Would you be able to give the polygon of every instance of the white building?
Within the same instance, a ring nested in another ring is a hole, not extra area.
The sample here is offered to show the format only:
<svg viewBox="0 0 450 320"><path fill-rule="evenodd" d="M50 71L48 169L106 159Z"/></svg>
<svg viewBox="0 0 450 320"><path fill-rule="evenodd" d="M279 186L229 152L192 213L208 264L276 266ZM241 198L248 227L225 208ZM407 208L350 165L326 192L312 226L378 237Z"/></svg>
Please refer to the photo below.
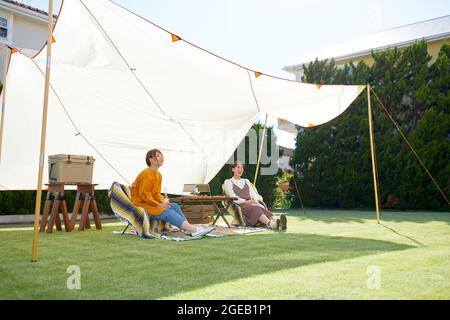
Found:
<svg viewBox="0 0 450 320"><path fill-rule="evenodd" d="M293 155L293 149L288 148L280 146L280 151L282 151L282 152L278 161L278 167L283 170L292 172L293 170L289 163Z"/></svg>
<svg viewBox="0 0 450 320"><path fill-rule="evenodd" d="M314 52L307 53L299 58L295 64L282 68L286 71L295 75L297 81L301 81L303 74L303 65L308 65L317 58L320 61L333 58L338 67L347 64L351 61L355 63L361 61L363 61L370 66L373 64L372 51L377 52L383 51L392 48L404 48L409 46L422 39L427 41L428 48L428 52L432 57L431 64L437 59L440 48L445 43L450 43L450 15L445 16L398 27L366 35L358 37L349 42L330 47Z"/></svg>
<svg viewBox="0 0 450 320"><path fill-rule="evenodd" d="M0 74L0 81L3 82L4 64L6 50L10 50L6 46L23 49L28 55L38 51L47 42L47 21L48 17L47 12L16 1L8 0L0 0ZM56 16L53 17L55 22Z"/></svg>

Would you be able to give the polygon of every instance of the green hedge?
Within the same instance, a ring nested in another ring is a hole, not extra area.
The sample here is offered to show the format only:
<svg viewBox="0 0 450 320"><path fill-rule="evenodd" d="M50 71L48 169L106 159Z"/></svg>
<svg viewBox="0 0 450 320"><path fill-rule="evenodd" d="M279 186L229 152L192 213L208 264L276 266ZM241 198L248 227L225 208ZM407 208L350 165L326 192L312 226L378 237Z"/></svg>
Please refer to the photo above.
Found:
<svg viewBox="0 0 450 320"><path fill-rule="evenodd" d="M36 191L2 191L0 194L0 215L11 214L11 215L24 214L34 214L35 203L36 199ZM107 214L113 214L109 203L109 199L107 196L107 190L96 190L95 193L96 200L99 212ZM75 199L76 191L65 191L65 197L69 212L71 212ZM46 198L46 192L43 190L41 204L41 213L42 213Z"/></svg>

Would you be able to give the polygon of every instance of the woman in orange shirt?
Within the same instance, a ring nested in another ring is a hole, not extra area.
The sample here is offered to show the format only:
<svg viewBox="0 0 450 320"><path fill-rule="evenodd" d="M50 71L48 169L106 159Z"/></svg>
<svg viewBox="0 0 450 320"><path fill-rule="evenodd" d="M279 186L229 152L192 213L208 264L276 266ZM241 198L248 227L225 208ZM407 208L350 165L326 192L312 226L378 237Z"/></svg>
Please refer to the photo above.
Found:
<svg viewBox="0 0 450 320"><path fill-rule="evenodd" d="M131 201L137 206L144 208L152 218L165 221L183 230L190 232L192 236L202 236L214 230L214 227L200 228L190 224L186 219L184 214L178 204L170 203L168 198L161 195L161 189L162 177L158 170L164 163L164 158L161 152L157 149L153 149L147 152L146 161L148 168L144 169L137 177L131 188Z"/></svg>

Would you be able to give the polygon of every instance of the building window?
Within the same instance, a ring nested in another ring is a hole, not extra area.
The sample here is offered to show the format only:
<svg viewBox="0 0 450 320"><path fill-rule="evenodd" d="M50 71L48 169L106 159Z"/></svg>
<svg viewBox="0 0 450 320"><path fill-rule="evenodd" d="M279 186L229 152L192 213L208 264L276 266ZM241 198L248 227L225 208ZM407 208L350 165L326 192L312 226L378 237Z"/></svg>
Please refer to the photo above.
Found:
<svg viewBox="0 0 450 320"><path fill-rule="evenodd" d="M8 35L8 19L5 18L0 16L0 38L5 39L7 39Z"/></svg>

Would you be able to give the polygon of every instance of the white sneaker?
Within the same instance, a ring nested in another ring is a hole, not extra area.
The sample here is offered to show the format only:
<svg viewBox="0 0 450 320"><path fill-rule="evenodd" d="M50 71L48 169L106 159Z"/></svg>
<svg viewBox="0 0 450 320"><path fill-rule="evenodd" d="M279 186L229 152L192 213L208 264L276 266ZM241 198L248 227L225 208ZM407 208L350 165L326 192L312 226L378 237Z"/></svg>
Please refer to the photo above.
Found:
<svg viewBox="0 0 450 320"><path fill-rule="evenodd" d="M195 232L191 233L192 237L204 236L205 235L209 233L215 229L215 227L208 227L203 229L199 228Z"/></svg>

